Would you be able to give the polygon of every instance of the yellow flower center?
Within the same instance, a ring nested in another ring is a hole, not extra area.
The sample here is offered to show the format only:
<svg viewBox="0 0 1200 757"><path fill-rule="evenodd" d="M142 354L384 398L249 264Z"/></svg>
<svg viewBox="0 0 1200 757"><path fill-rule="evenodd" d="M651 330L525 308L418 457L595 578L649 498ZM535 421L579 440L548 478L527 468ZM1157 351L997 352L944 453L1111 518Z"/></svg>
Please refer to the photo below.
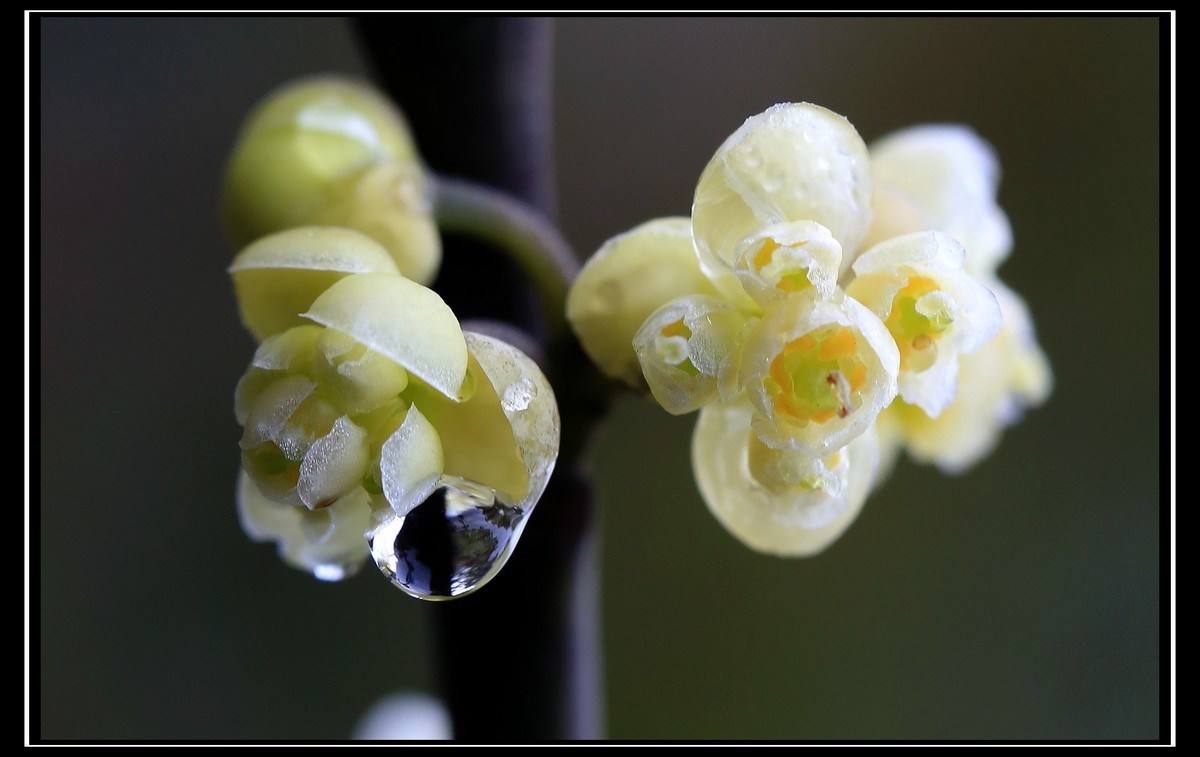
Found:
<svg viewBox="0 0 1200 757"><path fill-rule="evenodd" d="M788 343L771 363L763 384L774 401L775 413L801 423L813 422L823 423L835 417L844 418L855 409L854 396L866 385L867 367L856 357L857 337L848 327L834 325L810 332Z"/></svg>
<svg viewBox="0 0 1200 757"><path fill-rule="evenodd" d="M911 276L906 284L893 298L891 310L885 323L896 343L901 357L900 366L902 370L923 371L932 365L937 355L936 339L954 322L955 311L954 304L947 294L941 291L932 279L919 276Z"/></svg>
<svg viewBox="0 0 1200 757"><path fill-rule="evenodd" d="M802 247L807 244L807 239L797 242L785 248L773 239L768 238L751 260L754 271L768 281L772 281L777 289L786 292L799 292L812 286L808 267L796 265L794 260L787 260L792 255L782 254L776 259L776 251L783 249L788 252L795 248Z"/></svg>

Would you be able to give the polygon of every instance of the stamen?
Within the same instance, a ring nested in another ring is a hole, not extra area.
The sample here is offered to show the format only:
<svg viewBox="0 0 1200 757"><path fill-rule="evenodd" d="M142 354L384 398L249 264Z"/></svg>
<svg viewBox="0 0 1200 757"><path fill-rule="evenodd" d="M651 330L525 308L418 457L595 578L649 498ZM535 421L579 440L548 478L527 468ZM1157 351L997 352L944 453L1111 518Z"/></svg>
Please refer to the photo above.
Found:
<svg viewBox="0 0 1200 757"><path fill-rule="evenodd" d="M851 387L849 382L840 371L831 371L826 378L826 382L833 387L839 403L839 407L837 411L838 418L846 418L852 409L851 404Z"/></svg>

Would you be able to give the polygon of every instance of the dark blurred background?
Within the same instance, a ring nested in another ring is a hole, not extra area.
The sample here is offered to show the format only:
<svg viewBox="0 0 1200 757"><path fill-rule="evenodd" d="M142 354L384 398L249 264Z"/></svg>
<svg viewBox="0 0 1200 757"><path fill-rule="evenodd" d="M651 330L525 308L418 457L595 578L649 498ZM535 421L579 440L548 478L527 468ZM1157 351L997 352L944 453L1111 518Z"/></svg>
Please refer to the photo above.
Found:
<svg viewBox="0 0 1200 757"><path fill-rule="evenodd" d="M1163 528L1170 511L1161 488L1162 25L1154 18L569 19L557 22L554 63L560 226L582 256L644 219L688 212L695 181L714 149L746 118L781 100L810 100L848 116L868 142L894 128L927 121L967 122L996 146L1004 171L1000 200L1015 228L1016 248L1000 275L1029 302L1057 381L1051 401L1008 432L997 452L960 478L903 462L843 538L817 558L787 561L752 554L708 516L691 479L688 450L694 417L673 418L639 398L620 401L596 440L591 460L600 499L603 635L609 737L625 739L1158 739L1163 710ZM326 585L281 565L271 549L242 536L232 502L238 455L231 394L254 346L239 324L225 267L233 254L220 234L215 201L222 168L243 115L267 91L292 77L319 72L366 73L352 25L340 19L56 18L30 30L40 48L34 101L40 197L39 282L40 486L34 509L34 730L46 739L341 739L374 701L398 689L437 693L427 607L402 595L371 568L345 584ZM497 707L519 707L495 681Z"/></svg>

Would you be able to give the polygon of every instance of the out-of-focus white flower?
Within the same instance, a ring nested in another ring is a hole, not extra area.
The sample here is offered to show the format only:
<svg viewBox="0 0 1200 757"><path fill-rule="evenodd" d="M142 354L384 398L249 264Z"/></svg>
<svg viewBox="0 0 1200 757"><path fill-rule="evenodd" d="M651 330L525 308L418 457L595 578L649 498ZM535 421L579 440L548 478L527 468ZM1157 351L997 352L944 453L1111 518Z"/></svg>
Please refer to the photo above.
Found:
<svg viewBox="0 0 1200 757"><path fill-rule="evenodd" d="M392 695L379 700L364 714L355 727L352 738L359 741L421 741L448 740L453 738L451 717L444 705L434 697L419 693L407 692Z"/></svg>
<svg viewBox="0 0 1200 757"><path fill-rule="evenodd" d="M878 189L874 199L878 229L872 229L868 245L902 233L926 230L940 231L955 239L966 251L964 269L974 276L991 276L1012 250L1012 231L1006 215L996 202L1000 173L993 148L968 127L949 124L931 124L912 127L891 133L873 143L870 149L870 169Z"/></svg>

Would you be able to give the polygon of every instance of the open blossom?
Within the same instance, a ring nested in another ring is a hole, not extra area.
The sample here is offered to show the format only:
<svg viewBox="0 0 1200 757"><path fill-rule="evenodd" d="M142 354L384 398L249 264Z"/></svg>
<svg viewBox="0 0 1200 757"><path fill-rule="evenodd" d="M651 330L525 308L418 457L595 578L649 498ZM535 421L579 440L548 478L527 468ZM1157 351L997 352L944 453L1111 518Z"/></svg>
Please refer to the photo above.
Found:
<svg viewBox="0 0 1200 757"><path fill-rule="evenodd" d="M699 178L691 219L656 219L612 239L585 265L568 298L567 314L589 356L609 375L650 392L664 409L677 414L700 410L691 453L699 489L710 510L731 532L754 549L781 555L814 554L835 539L859 512L894 444L923 436L940 440L923 448L935 459L956 434L949 422L936 435L903 416L914 412L929 422L953 413L964 382L974 381L965 361L999 339L1003 309L989 288L995 264L1008 253L1008 223L995 204L995 159L978 138L954 129L914 130L882 142L877 162L847 120L823 108L804 103L777 105L749 119L717 151ZM980 252L966 251L952 233L962 233ZM999 360L1019 362L1009 349Z"/></svg>
<svg viewBox="0 0 1200 757"><path fill-rule="evenodd" d="M963 270L964 250L953 238L933 231L895 237L880 243L858 257L852 267L855 274L846 291L883 319L900 352L899 393L903 401L917 406L934 418L955 398L959 356L974 352L999 332L1002 314L993 294L978 280Z"/></svg>
<svg viewBox="0 0 1200 757"><path fill-rule="evenodd" d="M947 473L960 473L983 459L999 442L1003 430L1019 421L1027 409L1042 404L1052 389L1052 376L1048 360L1038 344L1028 309L1020 297L996 278L988 282L1003 312L1003 326L996 337L960 360L958 390L950 404L935 418L904 402L896 402L881 415L880 420L889 437L903 446L914 460L935 465Z"/></svg>
<svg viewBox="0 0 1200 757"><path fill-rule="evenodd" d="M1012 234L1008 219L996 201L999 178L998 162L991 147L970 129L956 125L926 125L904 129L884 137L871 146L871 168L878 181L875 196L876 216L867 238L879 240L932 230L953 238L962 247L962 270L994 296L1001 316L997 335L959 357L956 390L933 406L904 391L905 379L901 376L901 398L881 416L881 437L905 449L918 462L935 464L948 473L958 473L980 461L996 446L1003 430L1020 419L1025 409L1044 403L1052 388L1050 364L1037 342L1033 321L1022 298L998 278L996 268L1011 254ZM852 291L865 276L860 272Z"/></svg>
<svg viewBox="0 0 1200 757"><path fill-rule="evenodd" d="M784 556L803 556L818 553L841 534L858 515L876 479L879 462L879 439L872 428L842 449L823 457L767 447L750 428L749 419L753 410L745 400L728 403L715 402L701 409L692 442L692 456L697 485L710 511L734 536L758 551Z"/></svg>
<svg viewBox="0 0 1200 757"><path fill-rule="evenodd" d="M543 491L557 458L558 418L553 392L535 364L516 348L489 336L463 331L453 313L434 292L398 274L381 245L359 233L342 229L301 228L269 236L244 250L231 266L244 319L255 335L267 333L235 393L235 413L243 428L239 509L245 531L256 539L275 541L284 560L328 580L351 574L371 555L371 538L379 530L396 524L441 487L452 486L520 512L531 510Z"/></svg>

